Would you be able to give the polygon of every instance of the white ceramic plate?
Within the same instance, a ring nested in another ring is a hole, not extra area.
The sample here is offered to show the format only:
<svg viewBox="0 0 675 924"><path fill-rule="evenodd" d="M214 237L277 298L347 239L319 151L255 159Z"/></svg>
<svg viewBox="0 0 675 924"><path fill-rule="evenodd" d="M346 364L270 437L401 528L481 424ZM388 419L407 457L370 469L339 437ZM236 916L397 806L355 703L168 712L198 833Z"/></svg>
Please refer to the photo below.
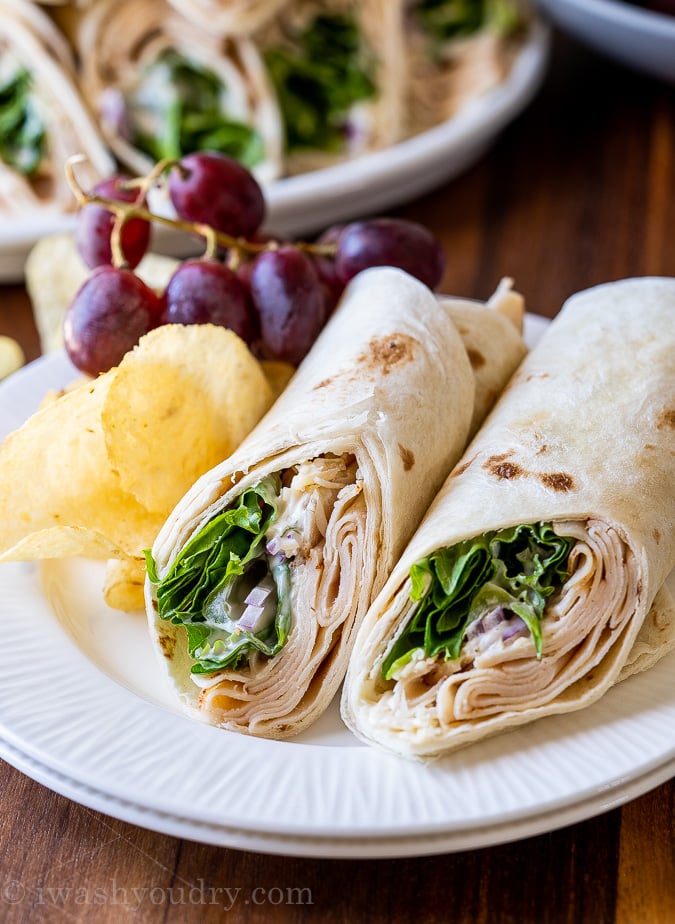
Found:
<svg viewBox="0 0 675 924"><path fill-rule="evenodd" d="M101 600L102 564L82 560L0 564L0 756L36 780L78 802L118 818L165 833L238 848L302 856L361 857L420 855L501 843L565 825L609 809L656 786L675 772L675 655L670 655L645 674L625 681L588 710L542 721L481 743L431 765L403 761L360 744L341 723L337 702L312 728L291 741L266 741L219 730L180 715L159 671L142 615L127 615L107 609ZM0 438L19 425L35 408L46 390L68 383L75 374L63 354L52 354L19 371L0 386ZM528 316L526 332L531 345L547 325L543 319Z"/></svg>
<svg viewBox="0 0 675 924"><path fill-rule="evenodd" d="M480 157L502 129L524 109L536 92L544 75L549 53L549 28L536 21L507 79L503 84L466 106L453 118L431 130L389 148L334 167L276 181L266 189L269 228L284 235L308 234L323 229L331 223L377 212L418 196L459 174ZM56 215L36 221L0 223L0 282L21 279L28 252L38 239L48 234L72 230L75 217ZM194 250L194 241L157 229L153 247L161 252L180 257Z"/></svg>
<svg viewBox="0 0 675 924"><path fill-rule="evenodd" d="M623 0L536 0L540 8L550 20L594 49L631 67L668 81L675 81L675 17L649 10Z"/></svg>

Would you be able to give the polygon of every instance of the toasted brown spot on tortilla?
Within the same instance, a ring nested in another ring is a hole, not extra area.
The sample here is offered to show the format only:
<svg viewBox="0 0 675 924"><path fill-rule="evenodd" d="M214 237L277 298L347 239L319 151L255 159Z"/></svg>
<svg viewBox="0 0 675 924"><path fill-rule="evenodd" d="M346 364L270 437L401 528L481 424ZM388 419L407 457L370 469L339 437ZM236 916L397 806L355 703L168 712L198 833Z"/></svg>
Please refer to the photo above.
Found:
<svg viewBox="0 0 675 924"><path fill-rule="evenodd" d="M327 387L332 381L332 378L329 377L320 381L317 385L314 386L314 390L316 390Z"/></svg>
<svg viewBox="0 0 675 924"><path fill-rule="evenodd" d="M394 333L388 336L379 338L373 338L368 345L368 351L359 357L359 361L369 366L376 366L381 368L382 374L388 374L395 365L408 362L413 359L415 342L413 338L405 334L399 333Z"/></svg>
<svg viewBox="0 0 675 924"><path fill-rule="evenodd" d="M567 492L573 490L575 486L572 476L564 472L555 472L553 473L543 473L538 476L540 480L546 487L559 492Z"/></svg>
<svg viewBox="0 0 675 924"><path fill-rule="evenodd" d="M480 369L485 365L486 359L481 352L473 348L469 347L467 350L467 354L473 369Z"/></svg>
<svg viewBox="0 0 675 924"><path fill-rule="evenodd" d="M540 373L530 373L525 377L525 381L529 382L533 379L538 378L545 379L550 377L550 373L546 372L542 372Z"/></svg>
<svg viewBox="0 0 675 924"><path fill-rule="evenodd" d="M484 463L483 467L493 475L501 479L512 479L520 477L527 473L521 467L515 463L509 462L498 456L493 456Z"/></svg>
<svg viewBox="0 0 675 924"><path fill-rule="evenodd" d="M536 453L537 455L545 453L548 449L548 444L544 443L538 449Z"/></svg>
<svg viewBox="0 0 675 924"><path fill-rule="evenodd" d="M656 543L659 544L661 540L662 535L660 530L658 528L654 528L653 531L653 536Z"/></svg>
<svg viewBox="0 0 675 924"><path fill-rule="evenodd" d="M413 452L399 443L398 447L404 470L409 471L415 465L415 457Z"/></svg>
<svg viewBox="0 0 675 924"><path fill-rule="evenodd" d="M451 473L451 477L457 477L462 474L472 465L475 460L476 456L474 455L469 459L457 465L455 469Z"/></svg>
<svg viewBox="0 0 675 924"><path fill-rule="evenodd" d="M161 632L158 637L158 641L163 654L168 660L172 660L176 642L175 636L169 635Z"/></svg>
<svg viewBox="0 0 675 924"><path fill-rule="evenodd" d="M675 407L664 408L658 417L656 423L657 429L675 429Z"/></svg>
<svg viewBox="0 0 675 924"><path fill-rule="evenodd" d="M514 454L514 450L508 450L508 451L490 456L485 465L486 468L488 464L501 462L510 458Z"/></svg>

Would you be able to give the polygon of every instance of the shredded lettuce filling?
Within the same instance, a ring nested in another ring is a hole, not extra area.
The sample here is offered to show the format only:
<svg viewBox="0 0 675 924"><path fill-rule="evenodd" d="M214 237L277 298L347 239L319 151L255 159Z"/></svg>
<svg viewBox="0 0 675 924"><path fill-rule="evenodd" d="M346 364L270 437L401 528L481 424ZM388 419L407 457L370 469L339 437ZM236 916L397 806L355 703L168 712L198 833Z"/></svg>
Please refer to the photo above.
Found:
<svg viewBox="0 0 675 924"><path fill-rule="evenodd" d="M415 15L422 28L434 40L439 43L444 43L453 39L469 36L484 28L490 28L500 34L506 35L513 31L520 25L522 18L517 2L513 0L419 0L415 7Z"/></svg>
<svg viewBox="0 0 675 924"><path fill-rule="evenodd" d="M541 657L543 644L541 622L547 601L567 580L569 554L575 540L557 535L549 522L531 525L520 525L486 534L437 551L412 565L410 571L411 585L410 598L418 604L406 627L390 648L382 664L382 676L389 681L418 651L428 658L459 659L468 626L499 608L520 618L527 627L534 642L537 657Z"/></svg>
<svg viewBox="0 0 675 924"><path fill-rule="evenodd" d="M38 110L32 90L32 77L26 69L20 68L0 84L0 159L5 163L29 178L35 175L44 156L46 145L46 129Z"/></svg>
<svg viewBox="0 0 675 924"><path fill-rule="evenodd" d="M265 546L265 533L277 515L277 503L281 480L275 475L264 479L255 487L242 493L236 505L216 515L184 547L165 576L160 581L150 551L145 551L149 577L156 586L159 617L186 629L189 654L195 661L191 669L194 674L204 674L227 668L236 669L245 664L255 650L271 658L285 645L291 625L290 572L288 559L283 556L269 556ZM240 627L242 603L248 592L267 571L271 574L276 590L276 616L258 629Z"/></svg>
<svg viewBox="0 0 675 924"><path fill-rule="evenodd" d="M310 149L331 152L341 152L350 133L349 111L356 103L372 98L376 91L373 75L373 62L365 49L354 18L348 15L319 15L297 38L297 48L293 50L281 47L268 50L265 55L265 62L277 93L284 123L287 150Z"/></svg>
<svg viewBox="0 0 675 924"><path fill-rule="evenodd" d="M225 110L225 90L219 77L209 69L190 61L175 51L165 51L145 71L141 82L134 92L127 94L131 126L131 140L141 150L157 161L166 158L178 159L185 154L197 151L213 151L230 156L249 168L254 167L264 159L264 145L260 134L252 127L236 120L229 119Z"/></svg>

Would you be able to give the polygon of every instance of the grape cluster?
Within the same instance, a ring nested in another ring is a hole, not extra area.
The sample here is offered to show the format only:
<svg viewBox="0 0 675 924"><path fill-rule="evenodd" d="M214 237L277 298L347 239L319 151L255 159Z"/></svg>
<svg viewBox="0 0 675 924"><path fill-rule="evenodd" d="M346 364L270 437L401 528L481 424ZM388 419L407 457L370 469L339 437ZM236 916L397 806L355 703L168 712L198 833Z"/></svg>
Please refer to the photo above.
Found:
<svg viewBox="0 0 675 924"><path fill-rule="evenodd" d="M77 369L94 376L111 368L152 328L165 323L212 323L230 328L246 342L257 356L300 364L335 307L348 281L365 268L384 265L400 267L434 289L439 285L444 269L444 254L436 237L421 224L385 217L330 227L312 244L270 238L260 232L265 216L265 196L251 173L231 158L209 152L190 154L168 165L168 191L178 219L176 225L202 235L211 242L204 257L182 261L159 296L133 272L149 247L151 215L146 206L147 184L117 175L96 186L80 211L76 239L82 259L93 271L75 297L65 317L64 332L65 349Z"/></svg>

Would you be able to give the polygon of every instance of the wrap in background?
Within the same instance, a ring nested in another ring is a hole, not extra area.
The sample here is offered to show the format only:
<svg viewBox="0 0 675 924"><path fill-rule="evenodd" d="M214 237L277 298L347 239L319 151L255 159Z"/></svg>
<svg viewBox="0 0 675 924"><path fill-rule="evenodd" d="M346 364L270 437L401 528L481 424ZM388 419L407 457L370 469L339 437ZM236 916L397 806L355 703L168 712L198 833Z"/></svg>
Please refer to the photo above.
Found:
<svg viewBox="0 0 675 924"><path fill-rule="evenodd" d="M675 562L675 279L646 277L599 286L573 296L522 365L438 495L364 621L356 642L343 693L343 719L361 739L409 757L435 756L536 718L582 708L600 698L617 680L653 663L675 644L673 606L664 583Z"/></svg>
<svg viewBox="0 0 675 924"><path fill-rule="evenodd" d="M83 13L76 34L81 63L81 85L93 111L97 112L105 139L120 161L136 174L147 174L157 160L203 150L219 151L241 161L263 184L276 178L281 170L281 124L276 99L257 47L246 37L227 36L198 26L164 0L101 0Z"/></svg>
<svg viewBox="0 0 675 924"><path fill-rule="evenodd" d="M405 135L413 135L431 128L455 115L460 108L502 83L508 75L531 18L523 0L477 0L467 3L458 3L454 0L407 0L404 11L405 65L407 71L405 109Z"/></svg>
<svg viewBox="0 0 675 924"><path fill-rule="evenodd" d="M342 681L355 632L375 593L380 589L427 506L465 445L473 413L475 386L471 363L450 314L425 286L398 269L378 268L363 272L350 283L337 310L281 397L234 454L197 481L165 523L152 549L146 593L150 631L166 674L186 712L231 730L279 739L299 732L324 711ZM525 349L514 327L496 311L477 304L474 323L506 324L513 336L508 347L497 335L492 340L492 352L510 351L512 371Z"/></svg>
<svg viewBox="0 0 675 924"><path fill-rule="evenodd" d="M205 29L212 30L224 35L249 35L266 24L280 9L289 4L289 0L168 0L179 12Z"/></svg>
<svg viewBox="0 0 675 924"><path fill-rule="evenodd" d="M400 0L298 0L284 6L274 20L254 35L253 40L261 52L277 95L282 115L285 140L284 173L295 174L323 167L388 146L401 139L405 74L402 64L403 44Z"/></svg>
<svg viewBox="0 0 675 924"><path fill-rule="evenodd" d="M33 213L42 215L74 210L76 203L65 177L64 164L72 154L86 154L87 163L82 166L82 179L90 186L112 171L113 163L76 86L72 56L67 42L47 14L36 5L25 0L0 0L0 219L25 218Z"/></svg>

